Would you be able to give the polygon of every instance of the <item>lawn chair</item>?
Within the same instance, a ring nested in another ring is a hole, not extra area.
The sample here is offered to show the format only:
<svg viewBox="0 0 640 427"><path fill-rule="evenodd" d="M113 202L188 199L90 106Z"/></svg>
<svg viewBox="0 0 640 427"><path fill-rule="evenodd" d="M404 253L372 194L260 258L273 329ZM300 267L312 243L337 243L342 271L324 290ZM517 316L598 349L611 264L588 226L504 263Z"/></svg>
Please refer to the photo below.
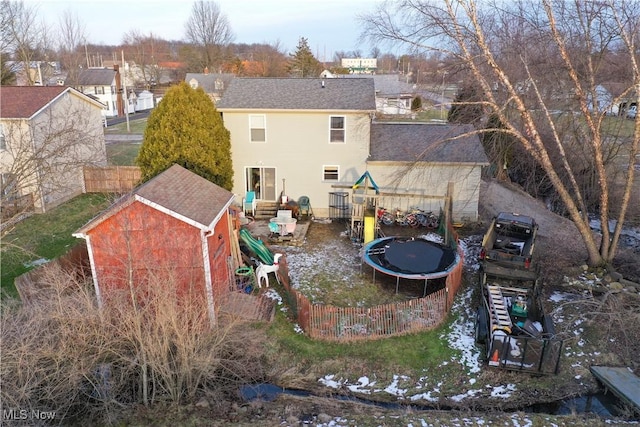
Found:
<svg viewBox="0 0 640 427"><path fill-rule="evenodd" d="M245 214L251 213L251 216L255 216L255 213L257 204L254 191L250 191L248 192L247 192L245 197L243 200L243 207Z"/></svg>
<svg viewBox="0 0 640 427"><path fill-rule="evenodd" d="M298 200L299 214L300 216L305 215L307 216L312 215L312 211L310 203L310 200L308 196L301 196Z"/></svg>

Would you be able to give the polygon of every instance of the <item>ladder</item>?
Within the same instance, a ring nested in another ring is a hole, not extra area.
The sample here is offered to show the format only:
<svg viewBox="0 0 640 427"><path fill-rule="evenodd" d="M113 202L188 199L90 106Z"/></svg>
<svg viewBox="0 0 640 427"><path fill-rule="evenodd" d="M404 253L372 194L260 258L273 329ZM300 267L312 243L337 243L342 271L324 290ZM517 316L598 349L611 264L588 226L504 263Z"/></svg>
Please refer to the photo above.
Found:
<svg viewBox="0 0 640 427"><path fill-rule="evenodd" d="M490 310L490 315L491 331L502 330L509 334L510 334L513 325L504 300L500 287L493 285L487 285L489 306Z"/></svg>

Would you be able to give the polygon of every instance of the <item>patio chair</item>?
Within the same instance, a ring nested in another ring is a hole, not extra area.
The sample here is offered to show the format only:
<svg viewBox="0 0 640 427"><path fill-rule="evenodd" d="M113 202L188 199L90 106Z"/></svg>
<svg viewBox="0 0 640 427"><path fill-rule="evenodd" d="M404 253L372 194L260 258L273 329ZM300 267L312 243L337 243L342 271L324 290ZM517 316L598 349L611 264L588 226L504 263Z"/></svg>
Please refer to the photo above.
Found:
<svg viewBox="0 0 640 427"><path fill-rule="evenodd" d="M298 200L299 211L299 215L304 215L308 216L313 213L312 212L310 202L310 200L308 196L301 196Z"/></svg>
<svg viewBox="0 0 640 427"><path fill-rule="evenodd" d="M245 214L251 213L251 216L255 216L255 213L257 204L254 191L251 191L247 192L245 197L243 200L243 207Z"/></svg>

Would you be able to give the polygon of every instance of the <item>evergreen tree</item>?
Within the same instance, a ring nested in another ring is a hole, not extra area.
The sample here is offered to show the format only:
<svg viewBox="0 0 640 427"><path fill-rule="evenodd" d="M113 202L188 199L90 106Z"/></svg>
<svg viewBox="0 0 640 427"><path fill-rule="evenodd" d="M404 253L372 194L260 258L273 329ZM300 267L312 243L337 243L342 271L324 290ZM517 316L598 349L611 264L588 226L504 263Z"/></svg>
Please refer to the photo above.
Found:
<svg viewBox="0 0 640 427"><path fill-rule="evenodd" d="M486 126L481 138L482 144L489 159L492 164L493 172L498 179L504 181L509 179L508 170L513 160L513 149L516 142L512 136L502 130L507 128L497 115L491 114L488 119Z"/></svg>
<svg viewBox="0 0 640 427"><path fill-rule="evenodd" d="M228 190L232 190L233 178L230 139L230 133L224 126L222 119L211 100L201 88L194 90L185 81L168 89L162 100L150 115L144 135L143 143L136 161L142 172L142 181L147 181L176 163Z"/></svg>
<svg viewBox="0 0 640 427"><path fill-rule="evenodd" d="M1 79L0 83L2 86L15 85L16 81L16 74L7 64L7 62L10 58L8 54L2 52L0 55L0 63Z"/></svg>
<svg viewBox="0 0 640 427"><path fill-rule="evenodd" d="M419 96L417 96L412 100L411 105L411 111L415 112L419 111L422 107L422 98Z"/></svg>
<svg viewBox="0 0 640 427"><path fill-rule="evenodd" d="M452 123L471 124L477 125L481 122L484 112L482 105L480 103L482 99L480 90L476 87L471 85L466 85L461 88L452 104L448 114L448 122Z"/></svg>
<svg viewBox="0 0 640 427"><path fill-rule="evenodd" d="M322 71L322 65L314 56L309 46L306 38L302 37L299 40L296 52L290 55L291 58L288 65L288 70L290 74L299 77L318 77Z"/></svg>

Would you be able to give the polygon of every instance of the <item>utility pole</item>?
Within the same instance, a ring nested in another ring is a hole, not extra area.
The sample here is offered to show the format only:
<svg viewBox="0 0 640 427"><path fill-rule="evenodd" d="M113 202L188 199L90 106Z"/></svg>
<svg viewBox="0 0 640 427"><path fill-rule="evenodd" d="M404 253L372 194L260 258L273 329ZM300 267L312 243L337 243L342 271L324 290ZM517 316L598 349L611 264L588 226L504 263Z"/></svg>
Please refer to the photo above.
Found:
<svg viewBox="0 0 640 427"><path fill-rule="evenodd" d="M443 71L442 91L441 102L441 119L444 120L444 103L445 85L445 78L447 74L447 71Z"/></svg>
<svg viewBox="0 0 640 427"><path fill-rule="evenodd" d="M123 50L121 50L122 60L122 70L121 77L122 75L123 88L125 103L125 112L127 128L127 132L130 133L130 126L128 108L129 110L129 99L126 84L126 71L125 66L124 55Z"/></svg>

